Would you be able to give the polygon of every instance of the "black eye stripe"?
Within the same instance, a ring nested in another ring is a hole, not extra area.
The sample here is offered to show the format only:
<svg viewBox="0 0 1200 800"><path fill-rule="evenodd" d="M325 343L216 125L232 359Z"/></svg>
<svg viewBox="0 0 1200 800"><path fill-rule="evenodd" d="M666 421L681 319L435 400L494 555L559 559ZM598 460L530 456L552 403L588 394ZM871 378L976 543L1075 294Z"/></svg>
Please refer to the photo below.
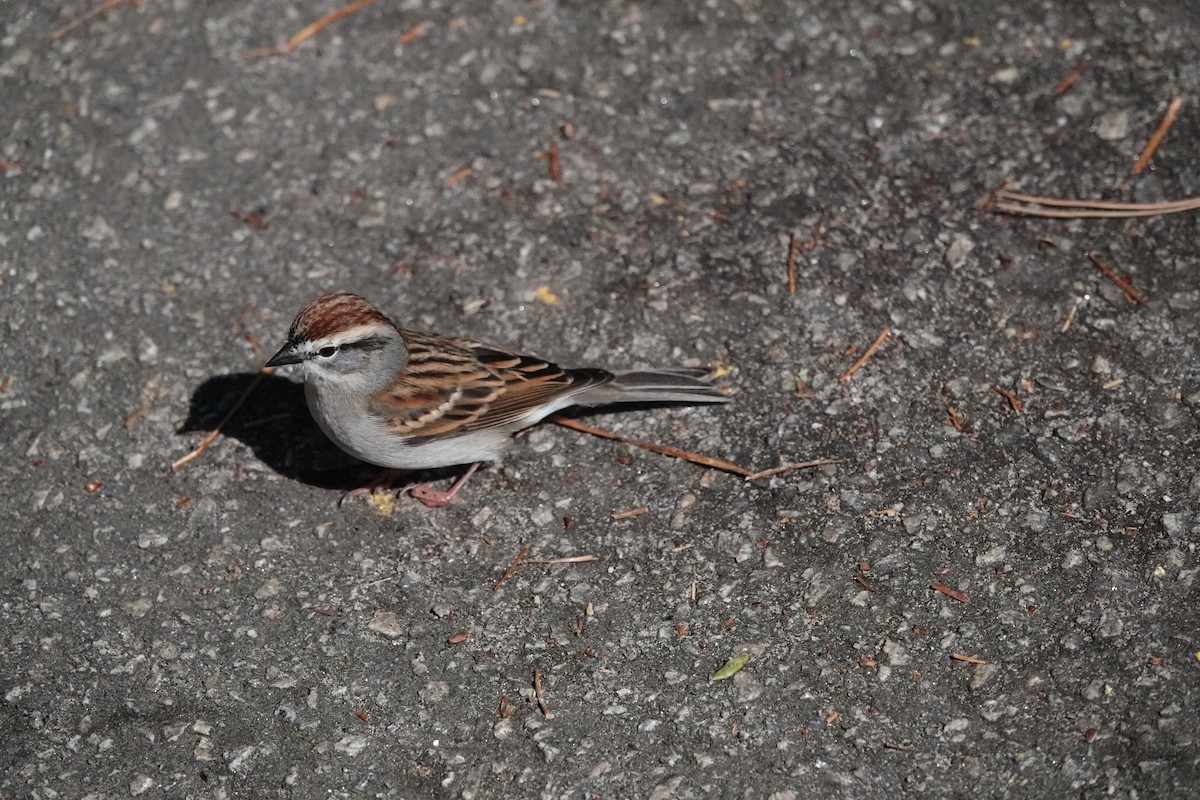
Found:
<svg viewBox="0 0 1200 800"><path fill-rule="evenodd" d="M358 349L368 351L374 351L385 347L386 341L379 337L368 337L361 340L346 343L341 345L341 349Z"/></svg>
<svg viewBox="0 0 1200 800"><path fill-rule="evenodd" d="M363 339L336 345L326 345L317 349L314 354L322 358L331 358L341 351L361 350L368 352L379 350L386 346L386 340L380 337L368 337Z"/></svg>

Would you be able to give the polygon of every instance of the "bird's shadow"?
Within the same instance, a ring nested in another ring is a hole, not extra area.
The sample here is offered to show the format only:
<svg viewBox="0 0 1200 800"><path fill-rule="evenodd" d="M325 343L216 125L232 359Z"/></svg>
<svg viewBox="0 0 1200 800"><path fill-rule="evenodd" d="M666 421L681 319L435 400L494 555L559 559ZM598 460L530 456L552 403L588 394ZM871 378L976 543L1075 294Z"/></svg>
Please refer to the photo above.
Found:
<svg viewBox="0 0 1200 800"><path fill-rule="evenodd" d="M209 378L192 392L188 417L176 432L181 434L211 431L217 427L244 395L245 402L221 428L221 434L235 439L250 448L258 459L282 476L322 488L348 491L366 484L379 470L341 451L322 432L309 413L301 384L276 375L253 373L234 373Z"/></svg>

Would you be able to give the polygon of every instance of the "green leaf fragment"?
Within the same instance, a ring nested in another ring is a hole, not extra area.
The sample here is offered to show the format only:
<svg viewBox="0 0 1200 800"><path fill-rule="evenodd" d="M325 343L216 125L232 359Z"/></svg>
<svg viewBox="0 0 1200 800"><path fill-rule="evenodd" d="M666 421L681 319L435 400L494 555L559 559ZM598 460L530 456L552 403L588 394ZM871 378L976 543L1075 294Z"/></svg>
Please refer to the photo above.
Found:
<svg viewBox="0 0 1200 800"><path fill-rule="evenodd" d="M750 654L740 654L729 658L712 676L711 680L716 681L725 680L732 677L741 670L750 659Z"/></svg>

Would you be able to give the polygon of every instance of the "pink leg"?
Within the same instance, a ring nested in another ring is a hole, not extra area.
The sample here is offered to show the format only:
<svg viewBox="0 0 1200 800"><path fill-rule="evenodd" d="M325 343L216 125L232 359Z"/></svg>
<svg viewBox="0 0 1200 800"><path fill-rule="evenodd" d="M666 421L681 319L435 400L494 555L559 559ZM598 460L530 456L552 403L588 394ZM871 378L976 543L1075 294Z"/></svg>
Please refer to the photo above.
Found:
<svg viewBox="0 0 1200 800"><path fill-rule="evenodd" d="M447 505L479 467L482 462L474 462L461 478L454 483L449 490L443 491L437 490L425 484L420 484L410 487L408 490L412 496L427 507L441 507Z"/></svg>

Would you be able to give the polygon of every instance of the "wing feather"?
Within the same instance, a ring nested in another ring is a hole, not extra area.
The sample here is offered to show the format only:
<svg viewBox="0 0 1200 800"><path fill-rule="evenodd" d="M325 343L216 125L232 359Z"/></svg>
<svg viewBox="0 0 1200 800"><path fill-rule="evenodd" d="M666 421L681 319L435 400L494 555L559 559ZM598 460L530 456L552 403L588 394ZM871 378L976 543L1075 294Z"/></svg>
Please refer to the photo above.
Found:
<svg viewBox="0 0 1200 800"><path fill-rule="evenodd" d="M522 421L542 407L595 385L612 381L614 375L602 370L566 370L544 359L473 341L401 329L408 353L406 364L393 385L369 399L369 411L384 418L391 429L414 445L433 437L450 437L493 428L520 428Z"/></svg>

